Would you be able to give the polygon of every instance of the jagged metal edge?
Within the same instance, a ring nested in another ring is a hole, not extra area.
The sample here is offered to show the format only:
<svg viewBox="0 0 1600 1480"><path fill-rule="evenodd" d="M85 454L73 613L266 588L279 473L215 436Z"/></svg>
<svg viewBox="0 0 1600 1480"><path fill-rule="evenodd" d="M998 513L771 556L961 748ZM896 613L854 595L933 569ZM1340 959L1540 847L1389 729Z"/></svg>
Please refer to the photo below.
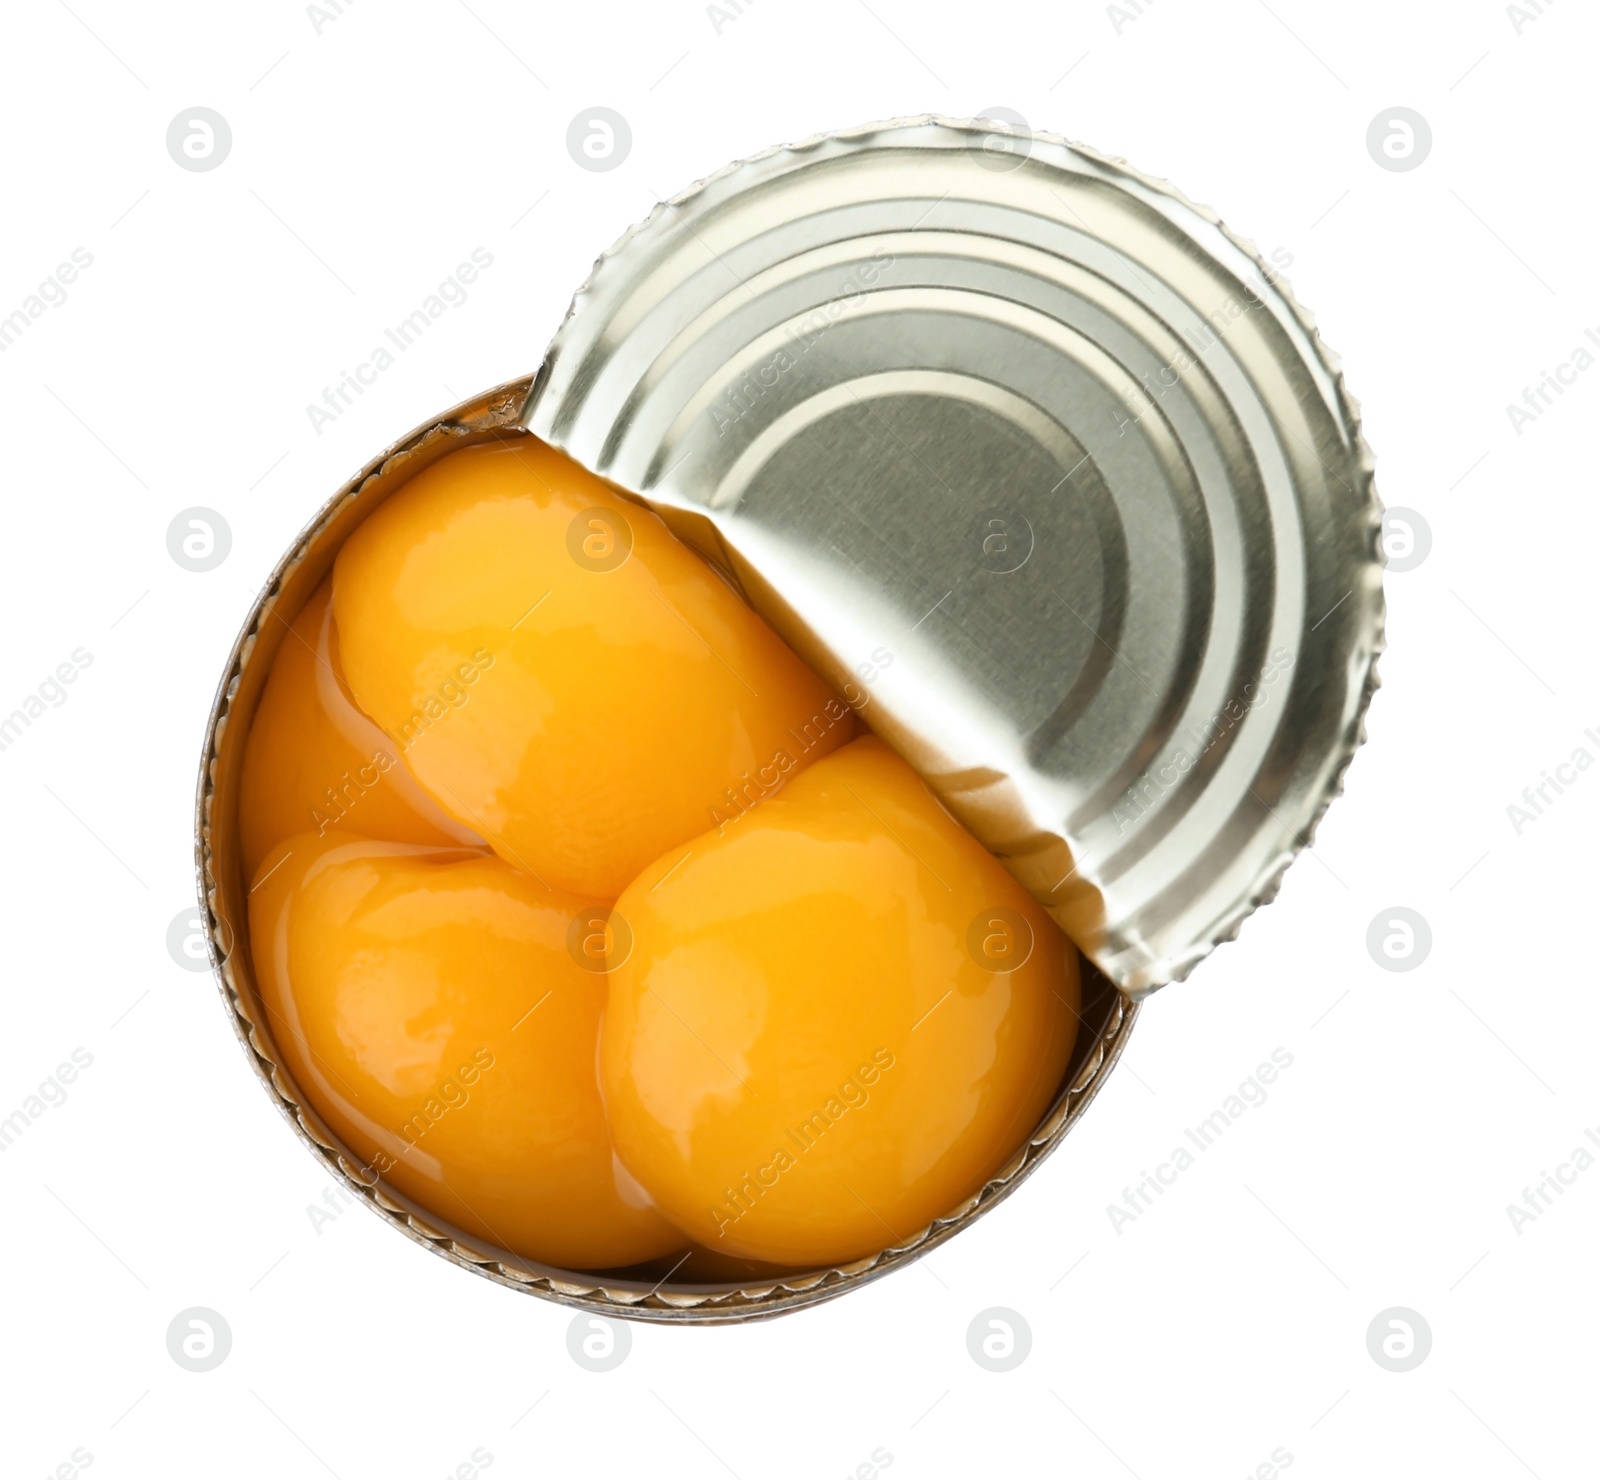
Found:
<svg viewBox="0 0 1600 1480"><path fill-rule="evenodd" d="M1042 135L1173 199L1221 232L1224 238L1259 268L1269 288L1280 297L1308 336L1319 361L1334 383L1340 413L1351 438L1358 484L1354 497L1365 505L1370 561L1382 567L1381 532L1382 503L1376 488L1374 455L1363 431L1359 403L1347 385L1341 356L1324 341L1313 312L1297 300L1286 276L1269 267L1253 240L1234 232L1212 208L1195 201L1168 180L1143 173L1122 158L1051 135ZM1180 961L1166 985L1182 981L1220 945L1237 939L1245 920L1276 897L1289 867L1314 844L1316 832L1333 801L1344 793L1346 775L1357 751L1366 742L1366 716L1374 693L1382 685L1377 666L1386 646L1386 599L1381 580L1375 593L1369 636L1373 649L1354 710L1337 746L1322 799L1285 850L1261 869L1240 908L1220 921L1208 942L1199 945Z"/></svg>

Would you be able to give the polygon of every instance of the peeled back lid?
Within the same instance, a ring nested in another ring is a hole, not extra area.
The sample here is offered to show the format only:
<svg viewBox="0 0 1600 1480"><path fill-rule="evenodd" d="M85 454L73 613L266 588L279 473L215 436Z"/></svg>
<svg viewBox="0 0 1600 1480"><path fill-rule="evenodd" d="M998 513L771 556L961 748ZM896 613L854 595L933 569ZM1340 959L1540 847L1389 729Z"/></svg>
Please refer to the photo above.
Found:
<svg viewBox="0 0 1600 1480"><path fill-rule="evenodd" d="M1360 734L1383 628L1377 504L1355 405L1313 325L1247 244L1169 187L1078 145L976 123L925 117L818 137L732 165L661 206L599 259L551 346L523 414L526 427L643 502L737 578L751 603L925 778L948 808L996 854L1115 983L1135 997L1184 975L1271 894L1336 790Z"/></svg>

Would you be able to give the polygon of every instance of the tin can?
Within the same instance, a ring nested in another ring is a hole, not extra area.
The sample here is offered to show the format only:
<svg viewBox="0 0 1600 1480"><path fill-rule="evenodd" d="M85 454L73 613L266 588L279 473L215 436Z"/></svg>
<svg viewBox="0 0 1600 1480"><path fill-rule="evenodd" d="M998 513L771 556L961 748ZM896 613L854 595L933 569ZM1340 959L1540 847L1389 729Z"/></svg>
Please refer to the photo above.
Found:
<svg viewBox="0 0 1600 1480"><path fill-rule="evenodd" d="M252 1065L299 1134L337 1175L412 1238L498 1282L611 1315L684 1323L758 1319L836 1296L923 1255L1014 1190L1075 1123L1120 1054L1143 996L1184 976L1271 894L1340 785L1361 732L1383 638L1379 510L1356 406L1311 320L1248 244L1165 184L1060 138L931 116L824 135L735 164L666 202L597 261L535 376L467 402L384 452L335 495L279 564L236 643L209 722L197 804L197 862L217 972ZM650 508L735 580L752 606L837 690L873 690L859 712L1055 917L1086 957L1081 1033L1063 1085L1040 1126L981 1190L899 1246L846 1266L688 1286L649 1268L600 1276L539 1266L466 1237L362 1174L283 1070L250 970L236 809L244 739L281 638L360 519L428 462L470 442L538 435Z"/></svg>

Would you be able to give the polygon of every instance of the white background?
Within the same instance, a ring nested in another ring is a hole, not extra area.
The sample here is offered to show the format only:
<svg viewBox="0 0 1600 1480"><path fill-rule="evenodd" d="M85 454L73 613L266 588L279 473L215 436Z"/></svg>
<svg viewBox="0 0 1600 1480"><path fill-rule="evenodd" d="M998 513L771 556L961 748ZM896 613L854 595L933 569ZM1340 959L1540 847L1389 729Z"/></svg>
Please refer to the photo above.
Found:
<svg viewBox="0 0 1600 1480"><path fill-rule="evenodd" d="M898 1476L1242 1477L1285 1449L1295 1477L1594 1475L1599 1166L1518 1232L1505 1209L1599 1128L1593 826L1600 811L1599 767L1516 834L1505 809L1597 730L1594 427L1600 365L1518 435L1505 409L1600 327L1593 198L1598 20L1575 0L1517 24L1499 2L1209 0L959 6L892 0L761 0L719 24L689 0L541 8L487 0L362 0L318 25L301 5L40 3L6 8L0 318L81 247L94 262L0 357L7 527L0 712L8 712L80 646L94 662L0 758L7 881L0 1118L81 1046L94 1063L0 1155L5 1342L0 1343L0 1471L43 1477L81 1446L100 1476L444 1477L481 1447L499 1474L844 1477L882 1447ZM1420 511L1434 540L1424 564L1388 578L1390 652L1348 788L1277 901L1191 978L1153 999L1121 1068L1059 1153L1010 1202L920 1266L817 1310L737 1329L634 1329L629 1359L596 1375L567 1356L569 1311L483 1282L418 1249L360 1208L313 1228L326 1180L249 1074L211 979L174 964L164 934L193 898L191 811L202 726L226 653L262 579L315 507L382 445L470 393L533 369L592 258L657 200L734 158L819 130L928 109L965 116L1000 106L1171 179L1289 267L1361 399L1385 500ZM478 246L495 259L469 296L320 435L305 410ZM1294 1056L1269 1097L1120 1234L1105 1212L1278 1046ZM609 174L582 171L565 149L568 122L598 104L630 120L632 154ZM221 510L234 532L228 560L198 575L168 556L168 521L192 504ZM1419 170L1386 172L1366 152L1368 122L1399 104L1431 122L1433 151ZM234 1335L228 1360L198 1375L168 1357L167 1323L190 1305L221 1311ZM169 121L200 104L230 121L232 153L210 173L180 170L164 146ZM998 1375L968 1357L968 1322L991 1305L1021 1311L1034 1335L1028 1360ZM1368 923L1397 904L1426 917L1434 945L1417 970L1386 973L1366 951ZM1434 1342L1421 1367L1393 1374L1368 1355L1368 1323L1391 1305L1422 1313Z"/></svg>

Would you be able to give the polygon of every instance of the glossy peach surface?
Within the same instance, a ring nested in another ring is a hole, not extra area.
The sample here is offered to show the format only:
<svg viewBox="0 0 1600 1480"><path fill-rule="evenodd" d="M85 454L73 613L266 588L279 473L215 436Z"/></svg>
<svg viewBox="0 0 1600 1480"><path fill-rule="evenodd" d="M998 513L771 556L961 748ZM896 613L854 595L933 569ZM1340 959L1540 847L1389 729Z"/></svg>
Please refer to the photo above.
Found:
<svg viewBox="0 0 1600 1480"><path fill-rule="evenodd" d="M331 579L323 583L285 633L252 724L241 777L240 828L246 873L252 875L272 846L297 833L337 830L394 841L444 845L483 843L440 808L400 763L398 748L357 708L342 678L330 604Z"/></svg>
<svg viewBox="0 0 1600 1480"><path fill-rule="evenodd" d="M490 855L303 833L267 855L249 902L257 983L284 1066L331 1130L364 1162L363 1181L380 1181L469 1234L530 1259L568 1268L622 1267L687 1246L615 1165L596 1078L596 1041L607 987L604 972L582 967L582 932L569 950L568 934L586 901L554 893Z"/></svg>
<svg viewBox="0 0 1600 1480"><path fill-rule="evenodd" d="M791 773L850 738L854 717L715 572L648 511L625 500L561 454L530 438L459 450L419 473L356 529L337 558L333 597L344 669L359 704L401 748L407 766L445 809L486 838L504 860L559 889L608 900L663 851L774 793Z"/></svg>
<svg viewBox="0 0 1600 1480"><path fill-rule="evenodd" d="M1022 1144L1058 1091L1075 1037L1079 996L1077 958L1051 920L998 863L940 807L918 777L880 741L867 737L816 763L742 819L666 851L623 892L616 910L632 930L631 950L618 927L601 1052L601 1076L613 1137L622 1160L672 1219L699 1243L727 1254L791 1265L846 1261L904 1241L980 1188Z"/></svg>

